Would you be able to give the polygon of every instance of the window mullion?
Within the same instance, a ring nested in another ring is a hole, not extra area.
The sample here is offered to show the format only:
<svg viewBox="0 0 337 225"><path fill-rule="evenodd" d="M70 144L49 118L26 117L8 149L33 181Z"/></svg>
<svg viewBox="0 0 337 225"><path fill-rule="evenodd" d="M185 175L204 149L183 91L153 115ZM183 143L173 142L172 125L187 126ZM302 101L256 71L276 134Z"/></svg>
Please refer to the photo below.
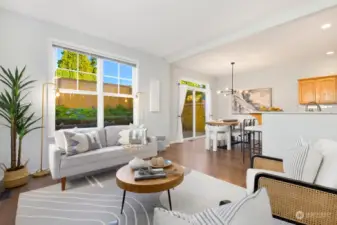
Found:
<svg viewBox="0 0 337 225"><path fill-rule="evenodd" d="M118 89L117 93L120 94L120 65L118 62L117 66L118 64L117 70L118 68L118 77L117 81L118 85Z"/></svg>
<svg viewBox="0 0 337 225"><path fill-rule="evenodd" d="M133 104L133 120L134 124L140 125L143 121L141 121L140 114L140 107L139 109L140 101L140 96L138 88L138 75L137 77L138 72L137 68L132 68L132 86Z"/></svg>
<svg viewBox="0 0 337 225"><path fill-rule="evenodd" d="M97 99L97 125L99 128L103 128L104 126L104 87L103 68L103 61L101 58L97 58Z"/></svg>
<svg viewBox="0 0 337 225"><path fill-rule="evenodd" d="M77 53L77 80L76 84L77 86L77 90L79 90L79 54L77 51L76 55Z"/></svg>

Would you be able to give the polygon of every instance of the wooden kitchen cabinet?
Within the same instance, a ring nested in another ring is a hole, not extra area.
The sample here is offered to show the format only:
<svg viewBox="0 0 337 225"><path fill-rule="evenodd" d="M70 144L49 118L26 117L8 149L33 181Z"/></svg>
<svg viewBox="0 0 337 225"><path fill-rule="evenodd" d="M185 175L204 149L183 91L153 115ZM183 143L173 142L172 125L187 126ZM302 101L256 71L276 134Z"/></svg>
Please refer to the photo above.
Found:
<svg viewBox="0 0 337 225"><path fill-rule="evenodd" d="M332 104L336 103L336 77L330 77L326 78L318 79L316 82L316 99L317 103L322 104Z"/></svg>
<svg viewBox="0 0 337 225"><path fill-rule="evenodd" d="M298 80L298 87L299 103L302 104L306 104L311 102L315 102L321 104L336 104L337 102L337 76L328 76L324 77L318 77L303 79Z"/></svg>
<svg viewBox="0 0 337 225"><path fill-rule="evenodd" d="M306 104L310 102L315 102L316 100L316 81L314 80L302 80L304 81L299 81L299 100L300 104Z"/></svg>

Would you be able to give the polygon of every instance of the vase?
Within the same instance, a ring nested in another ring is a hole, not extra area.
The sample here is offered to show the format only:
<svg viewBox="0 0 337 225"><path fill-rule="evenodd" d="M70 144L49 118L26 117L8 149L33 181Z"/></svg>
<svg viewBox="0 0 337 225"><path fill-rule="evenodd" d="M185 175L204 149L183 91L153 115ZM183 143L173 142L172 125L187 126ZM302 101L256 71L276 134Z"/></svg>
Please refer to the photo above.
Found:
<svg viewBox="0 0 337 225"><path fill-rule="evenodd" d="M17 170L9 171L5 171L4 173L4 177L3 181L4 183L4 187L8 189L17 187L22 186L28 183L29 175L28 171L25 165L23 167Z"/></svg>
<svg viewBox="0 0 337 225"><path fill-rule="evenodd" d="M129 162L129 166L133 169L137 169L142 168L148 166L148 163L144 161L144 160L137 157L133 157L135 158L133 159Z"/></svg>

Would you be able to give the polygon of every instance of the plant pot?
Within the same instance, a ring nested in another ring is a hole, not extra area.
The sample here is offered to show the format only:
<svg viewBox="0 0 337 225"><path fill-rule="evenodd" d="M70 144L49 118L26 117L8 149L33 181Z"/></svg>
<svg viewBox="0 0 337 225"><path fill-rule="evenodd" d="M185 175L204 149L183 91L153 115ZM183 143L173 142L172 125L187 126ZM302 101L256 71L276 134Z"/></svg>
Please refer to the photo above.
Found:
<svg viewBox="0 0 337 225"><path fill-rule="evenodd" d="M8 189L18 187L24 185L28 183L29 175L27 168L25 166L15 171L5 171L4 174L4 187Z"/></svg>

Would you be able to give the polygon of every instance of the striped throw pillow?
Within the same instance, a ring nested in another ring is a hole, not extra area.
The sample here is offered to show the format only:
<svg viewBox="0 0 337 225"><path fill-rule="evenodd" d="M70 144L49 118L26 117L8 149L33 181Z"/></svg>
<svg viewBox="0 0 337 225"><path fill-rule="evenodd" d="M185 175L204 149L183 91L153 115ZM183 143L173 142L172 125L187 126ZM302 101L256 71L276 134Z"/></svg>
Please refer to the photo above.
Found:
<svg viewBox="0 0 337 225"><path fill-rule="evenodd" d="M323 156L317 149L310 147L311 146L300 137L296 144L297 147L292 148L294 149L289 150L289 154L284 158L283 163L284 170L287 175L293 179L299 180L307 182L314 183L322 162Z"/></svg>
<svg viewBox="0 0 337 225"><path fill-rule="evenodd" d="M292 178L298 180L302 180L304 171L304 169L309 152L309 145L301 145L303 146L298 146L291 150L289 155L284 159L284 170L287 175Z"/></svg>
<svg viewBox="0 0 337 225"><path fill-rule="evenodd" d="M153 225L191 225L191 223L189 220L189 218L190 216L186 214L173 211L168 211L165 209L159 208L155 208L154 211L153 221Z"/></svg>
<svg viewBox="0 0 337 225"><path fill-rule="evenodd" d="M266 189L263 188L252 194L235 203L231 203L221 206L214 208L208 209L200 213L189 215L172 211L173 212L167 211L172 217L180 218L181 220L186 221L190 224L195 225L254 225L252 224L261 225L269 225L273 223L271 208L268 195ZM161 225L166 223L159 223L153 225Z"/></svg>

